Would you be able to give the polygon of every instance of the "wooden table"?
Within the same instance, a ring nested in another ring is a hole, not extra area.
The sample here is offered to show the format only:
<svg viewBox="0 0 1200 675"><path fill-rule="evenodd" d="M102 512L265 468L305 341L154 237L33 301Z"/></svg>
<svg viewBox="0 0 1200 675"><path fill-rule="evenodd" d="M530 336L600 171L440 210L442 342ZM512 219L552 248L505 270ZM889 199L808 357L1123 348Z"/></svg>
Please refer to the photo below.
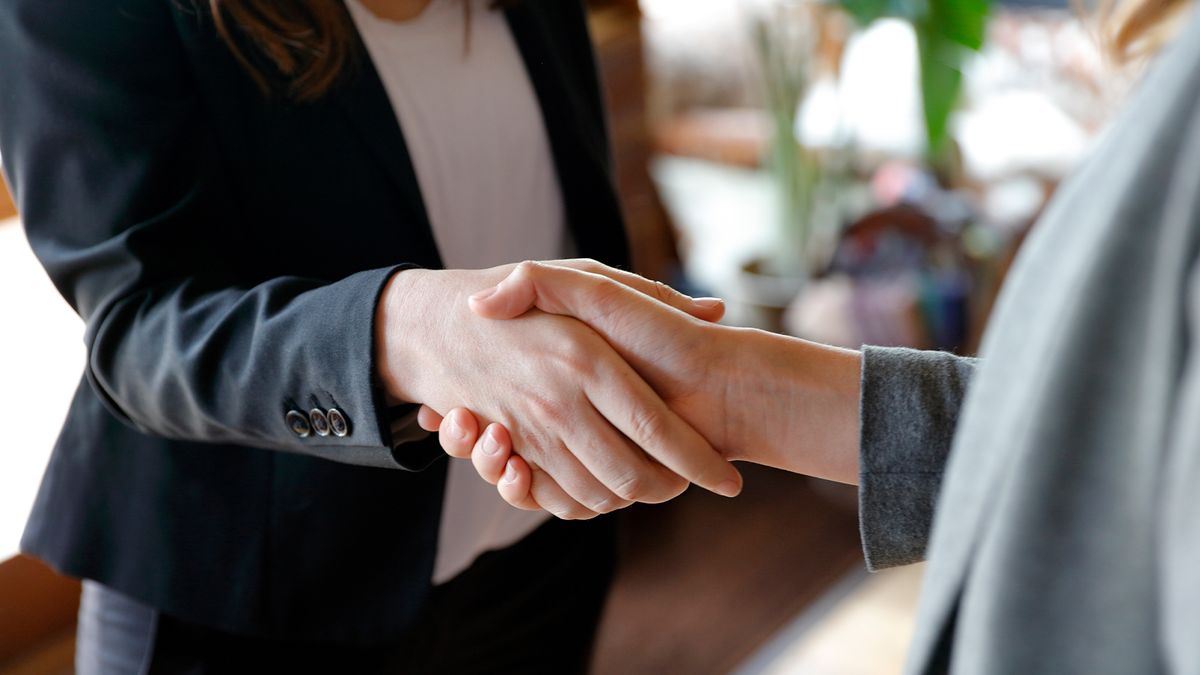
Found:
<svg viewBox="0 0 1200 675"><path fill-rule="evenodd" d="M9 191L4 181L0 177L0 221L16 215L16 209Z"/></svg>

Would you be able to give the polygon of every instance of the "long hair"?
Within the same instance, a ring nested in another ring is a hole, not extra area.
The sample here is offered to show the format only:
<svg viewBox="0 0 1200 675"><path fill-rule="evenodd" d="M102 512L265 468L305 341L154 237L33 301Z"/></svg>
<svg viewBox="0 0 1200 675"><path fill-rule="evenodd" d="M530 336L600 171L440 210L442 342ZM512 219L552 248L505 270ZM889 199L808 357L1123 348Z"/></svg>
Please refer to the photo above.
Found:
<svg viewBox="0 0 1200 675"><path fill-rule="evenodd" d="M218 32L235 57L264 93L278 91L295 101L312 101L324 95L353 63L357 37L352 21L342 0L206 0ZM1192 0L1100 0L1101 40L1107 51L1118 61L1127 61L1152 54L1173 36L1177 23ZM470 0L459 0L464 2L465 21L470 21ZM513 4L514 0L494 0L492 6Z"/></svg>
<svg viewBox="0 0 1200 675"><path fill-rule="evenodd" d="M1186 14L1185 10L1192 5L1191 0L1102 0L1099 11L1100 21L1100 40L1106 52L1117 62L1126 62L1151 56L1173 38L1181 20Z"/></svg>
<svg viewBox="0 0 1200 675"><path fill-rule="evenodd" d="M351 18L342 0L206 0L216 29L236 59L265 94L281 94L292 100L302 102L315 100L326 94L354 64L358 38ZM469 36L471 0L459 0L464 6L464 36ZM492 0L491 7L514 5L516 0Z"/></svg>

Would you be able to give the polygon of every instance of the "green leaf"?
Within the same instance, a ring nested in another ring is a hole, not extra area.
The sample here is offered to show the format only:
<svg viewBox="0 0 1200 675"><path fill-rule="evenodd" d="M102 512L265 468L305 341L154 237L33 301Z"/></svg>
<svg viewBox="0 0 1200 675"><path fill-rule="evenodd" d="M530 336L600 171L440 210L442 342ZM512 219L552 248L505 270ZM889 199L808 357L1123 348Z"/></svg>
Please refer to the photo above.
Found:
<svg viewBox="0 0 1200 675"><path fill-rule="evenodd" d="M988 0L931 0L929 8L928 21L931 27L941 32L944 37L972 50L979 50L984 42L989 5Z"/></svg>
<svg viewBox="0 0 1200 675"><path fill-rule="evenodd" d="M923 26L918 26L919 61L922 99L929 152L931 156L939 155L946 140L948 120L958 100L962 82L961 66L963 55L963 47L936 30Z"/></svg>
<svg viewBox="0 0 1200 675"><path fill-rule="evenodd" d="M899 17L912 23L917 34L919 54L920 77L929 155L933 157L940 155L947 137L948 120L958 100L962 84L962 66L967 56L967 50L979 51L984 41L990 0L840 0L839 4L863 26L883 17Z"/></svg>

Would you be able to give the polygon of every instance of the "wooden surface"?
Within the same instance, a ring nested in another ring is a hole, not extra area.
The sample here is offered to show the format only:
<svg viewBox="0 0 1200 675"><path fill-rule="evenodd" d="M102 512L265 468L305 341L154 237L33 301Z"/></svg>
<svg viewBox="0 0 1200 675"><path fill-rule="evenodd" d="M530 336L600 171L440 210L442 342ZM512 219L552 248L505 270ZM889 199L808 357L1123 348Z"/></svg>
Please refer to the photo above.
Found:
<svg viewBox="0 0 1200 675"><path fill-rule="evenodd" d="M64 657L64 644L70 644L78 610L80 586L77 581L60 576L40 562L21 554L0 564L0 673L39 672L25 669L32 662L42 673L55 671L45 666L49 662L60 663ZM70 662L70 649L66 649L67 664Z"/></svg>
<svg viewBox="0 0 1200 675"><path fill-rule="evenodd" d="M16 214L16 209L7 187L2 177L0 177L0 221L12 216Z"/></svg>
<svg viewBox="0 0 1200 675"><path fill-rule="evenodd" d="M0 663L0 675L71 675L74 671L75 638L73 628L69 628L56 637L49 639L34 646L23 655L11 661Z"/></svg>
<svg viewBox="0 0 1200 675"><path fill-rule="evenodd" d="M622 524L622 561L599 632L593 670L596 675L623 675L629 673L729 673L856 565L862 565L853 488L825 483L761 467L742 466L747 485L741 497L729 500L695 489L671 503L630 509Z"/></svg>

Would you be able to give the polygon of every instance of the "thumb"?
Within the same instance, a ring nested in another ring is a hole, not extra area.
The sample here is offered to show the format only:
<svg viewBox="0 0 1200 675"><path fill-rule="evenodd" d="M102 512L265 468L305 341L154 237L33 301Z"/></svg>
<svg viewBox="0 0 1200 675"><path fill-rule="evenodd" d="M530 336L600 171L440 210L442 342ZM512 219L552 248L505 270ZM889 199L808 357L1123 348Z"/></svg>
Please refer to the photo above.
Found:
<svg viewBox="0 0 1200 675"><path fill-rule="evenodd" d="M570 316L589 323L599 323L607 313L596 305L602 286L614 290L623 297L625 293L637 295L635 291L601 276L566 267L560 267L532 261L518 264L507 277L494 287L480 292L469 298L470 308L481 317L495 319L512 319L534 308L548 313ZM598 329L604 332L602 325L593 325Z"/></svg>
<svg viewBox="0 0 1200 675"><path fill-rule="evenodd" d="M517 266L510 275L493 289L480 293L470 299L471 308L476 314L489 318L513 318L535 307L546 313L570 316L586 323L608 341L621 356L637 369L648 367L660 354L660 350L651 347L663 344L662 336L685 330L694 319L682 311L610 278L572 268L526 261Z"/></svg>
<svg viewBox="0 0 1200 675"><path fill-rule="evenodd" d="M503 280L495 286L470 296L469 303L472 310L481 317L493 319L511 319L523 314L537 305L537 293L533 280L518 266Z"/></svg>

